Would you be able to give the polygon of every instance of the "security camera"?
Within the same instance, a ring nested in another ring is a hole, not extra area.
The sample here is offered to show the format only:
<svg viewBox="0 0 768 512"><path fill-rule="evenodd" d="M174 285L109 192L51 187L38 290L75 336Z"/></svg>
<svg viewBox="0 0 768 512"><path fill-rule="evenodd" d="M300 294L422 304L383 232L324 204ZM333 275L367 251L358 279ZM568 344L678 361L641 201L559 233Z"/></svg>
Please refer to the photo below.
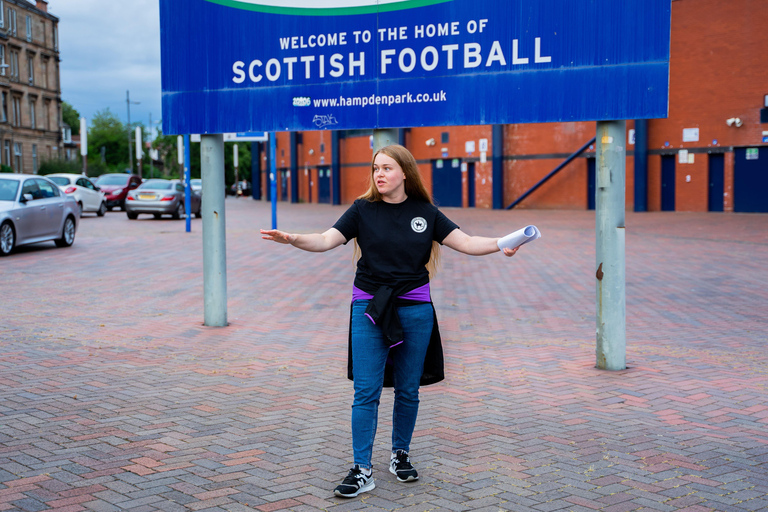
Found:
<svg viewBox="0 0 768 512"><path fill-rule="evenodd" d="M427 146L433 146L437 143L436 142L434 138L431 138L427 140L426 143Z"/></svg>
<svg viewBox="0 0 768 512"><path fill-rule="evenodd" d="M743 123L741 119L737 117L733 118L730 118L726 120L726 124L729 126L741 127Z"/></svg>

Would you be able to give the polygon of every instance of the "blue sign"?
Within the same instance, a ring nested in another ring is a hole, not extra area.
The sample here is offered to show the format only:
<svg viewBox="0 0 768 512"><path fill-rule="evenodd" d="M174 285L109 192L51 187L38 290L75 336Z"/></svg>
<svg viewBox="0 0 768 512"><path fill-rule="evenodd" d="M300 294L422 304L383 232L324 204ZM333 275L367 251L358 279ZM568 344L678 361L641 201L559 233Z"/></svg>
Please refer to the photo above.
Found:
<svg viewBox="0 0 768 512"><path fill-rule="evenodd" d="M375 128L656 118L667 117L671 0L311 0L160 0L161 25L163 130L166 134Z"/></svg>

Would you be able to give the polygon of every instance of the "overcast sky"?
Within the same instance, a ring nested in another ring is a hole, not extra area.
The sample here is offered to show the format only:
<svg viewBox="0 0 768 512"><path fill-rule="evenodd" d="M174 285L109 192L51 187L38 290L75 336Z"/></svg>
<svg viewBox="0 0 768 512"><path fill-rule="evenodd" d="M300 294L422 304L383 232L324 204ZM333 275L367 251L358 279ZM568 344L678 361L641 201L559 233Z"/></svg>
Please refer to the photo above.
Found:
<svg viewBox="0 0 768 512"><path fill-rule="evenodd" d="M141 102L130 107L131 121L148 125L150 114L154 125L161 119L161 93L159 11L158 0L49 0L48 11L59 18L62 99L73 105L80 114L90 120L96 112L108 108L125 123L127 119L126 90L130 91L131 101Z"/></svg>

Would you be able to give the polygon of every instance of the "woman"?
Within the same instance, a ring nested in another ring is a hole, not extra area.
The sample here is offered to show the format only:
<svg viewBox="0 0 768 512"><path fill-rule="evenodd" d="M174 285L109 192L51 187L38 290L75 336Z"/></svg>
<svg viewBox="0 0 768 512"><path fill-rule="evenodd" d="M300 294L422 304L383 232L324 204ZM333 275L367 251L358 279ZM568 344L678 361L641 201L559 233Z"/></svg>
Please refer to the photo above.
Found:
<svg viewBox="0 0 768 512"><path fill-rule="evenodd" d="M262 238L313 252L329 251L354 239L360 252L354 284L351 314L348 375L354 382L354 399L352 407L352 427L354 466L334 492L339 497L354 497L375 487L372 471L372 453L377 424L379 399L384 385L394 385L392 448L390 470L402 483L417 480L419 476L409 460L409 450L418 410L420 385L443 380L443 361L436 319L429 292L429 276L434 271L439 255L439 243L468 255L484 255L499 251L498 239L469 236L437 209L423 183L414 156L404 146L392 145L378 150L373 158L368 191L355 201L332 228L321 234L293 234L275 230L261 230ZM502 250L506 256L513 256L518 248Z"/></svg>

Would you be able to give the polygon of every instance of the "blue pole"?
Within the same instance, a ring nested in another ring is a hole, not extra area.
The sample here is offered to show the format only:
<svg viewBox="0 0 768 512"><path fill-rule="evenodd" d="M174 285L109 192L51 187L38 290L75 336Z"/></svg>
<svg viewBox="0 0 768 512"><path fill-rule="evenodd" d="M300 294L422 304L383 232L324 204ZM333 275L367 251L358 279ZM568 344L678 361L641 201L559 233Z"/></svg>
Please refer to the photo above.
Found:
<svg viewBox="0 0 768 512"><path fill-rule="evenodd" d="M277 229L277 192L276 169L276 132L271 132L269 136L270 148L270 169L269 173L270 183L270 192L272 211L272 229Z"/></svg>
<svg viewBox="0 0 768 512"><path fill-rule="evenodd" d="M185 192L186 231L187 233L191 232L191 182L190 159L191 159L190 152L190 137L187 133L184 137L184 170Z"/></svg>

